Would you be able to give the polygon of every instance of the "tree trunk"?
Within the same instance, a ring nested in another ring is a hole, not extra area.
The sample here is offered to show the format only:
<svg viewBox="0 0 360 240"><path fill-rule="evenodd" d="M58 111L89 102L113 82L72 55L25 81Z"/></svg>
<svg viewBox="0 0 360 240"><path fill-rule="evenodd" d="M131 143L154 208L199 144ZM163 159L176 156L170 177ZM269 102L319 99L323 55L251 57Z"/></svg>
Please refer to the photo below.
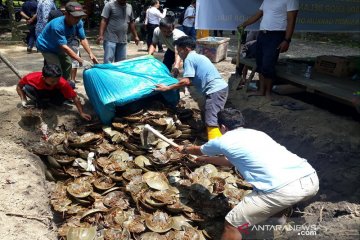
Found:
<svg viewBox="0 0 360 240"><path fill-rule="evenodd" d="M12 40L17 41L21 40L21 35L16 22L14 18L15 13L14 10L13 0L7 0L7 5L9 12L9 18L12 35Z"/></svg>

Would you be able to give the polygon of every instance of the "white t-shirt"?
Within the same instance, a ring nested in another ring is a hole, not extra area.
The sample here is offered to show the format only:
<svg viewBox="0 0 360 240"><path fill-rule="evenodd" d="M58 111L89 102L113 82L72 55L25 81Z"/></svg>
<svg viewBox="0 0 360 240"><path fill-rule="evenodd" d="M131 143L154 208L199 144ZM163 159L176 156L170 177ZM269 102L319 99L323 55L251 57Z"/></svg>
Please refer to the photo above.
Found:
<svg viewBox="0 0 360 240"><path fill-rule="evenodd" d="M194 6L190 5L191 6L188 6L185 12L184 16L184 20L182 25L188 27L193 27L195 23L195 18L188 18L189 16L193 16L195 17L196 15L196 8L195 10Z"/></svg>
<svg viewBox="0 0 360 240"><path fill-rule="evenodd" d="M166 15L167 10L165 8L162 14L156 7L150 7L146 12L145 24L150 24L159 25L161 19L165 17Z"/></svg>
<svg viewBox="0 0 360 240"><path fill-rule="evenodd" d="M232 163L245 179L248 182L254 186L258 191L271 192L284 186L291 182L303 177L307 176L315 172L311 165L304 159L290 152L283 146L274 141L272 138L263 132L251 129L239 128L234 130L226 132L223 136L212 140L201 146L201 152L206 155L211 156L222 154Z"/></svg>
<svg viewBox="0 0 360 240"><path fill-rule="evenodd" d="M261 11L263 11L263 16L260 25L260 30L279 31L284 31L286 30L287 22L287 12L291 11L295 11L299 9L299 1L297 0L264 0L260 8Z"/></svg>
<svg viewBox="0 0 360 240"><path fill-rule="evenodd" d="M159 27L158 27L154 29L154 30L152 42L154 44L158 44L160 40L160 42L165 44L167 48L174 52L175 52L174 41L176 41L178 39L183 36L186 36L186 34L180 30L179 30L175 28L172 33L169 37L165 37L161 32Z"/></svg>

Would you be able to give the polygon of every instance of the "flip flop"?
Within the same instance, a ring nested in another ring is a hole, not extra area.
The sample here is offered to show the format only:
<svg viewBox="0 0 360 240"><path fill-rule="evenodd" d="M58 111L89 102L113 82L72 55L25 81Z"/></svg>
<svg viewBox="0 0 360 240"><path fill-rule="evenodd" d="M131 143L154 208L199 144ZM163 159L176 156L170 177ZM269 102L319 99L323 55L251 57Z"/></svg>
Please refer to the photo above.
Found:
<svg viewBox="0 0 360 240"><path fill-rule="evenodd" d="M281 106L289 110L306 110L307 108L306 106L295 102L294 102Z"/></svg>

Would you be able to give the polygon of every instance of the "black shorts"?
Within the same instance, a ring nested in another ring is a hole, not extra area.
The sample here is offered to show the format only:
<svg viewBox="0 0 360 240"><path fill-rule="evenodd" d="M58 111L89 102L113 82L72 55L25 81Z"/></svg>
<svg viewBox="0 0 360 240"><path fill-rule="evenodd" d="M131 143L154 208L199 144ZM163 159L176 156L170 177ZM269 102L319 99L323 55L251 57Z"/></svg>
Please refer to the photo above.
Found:
<svg viewBox="0 0 360 240"><path fill-rule="evenodd" d="M268 78L273 78L276 76L275 67L280 53L278 48L281 43L285 37L285 31L260 31L257 39L256 50L256 59L257 71L265 77Z"/></svg>

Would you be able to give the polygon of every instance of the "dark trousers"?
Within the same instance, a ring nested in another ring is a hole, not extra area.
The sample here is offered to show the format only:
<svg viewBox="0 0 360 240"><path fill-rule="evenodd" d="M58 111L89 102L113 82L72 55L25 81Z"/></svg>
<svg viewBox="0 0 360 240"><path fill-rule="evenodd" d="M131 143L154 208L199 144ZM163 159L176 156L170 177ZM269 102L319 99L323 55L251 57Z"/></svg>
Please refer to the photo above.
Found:
<svg viewBox="0 0 360 240"><path fill-rule="evenodd" d="M173 51L169 49L165 52L163 62L169 70L171 73L172 67L173 63L174 65L175 59L175 52L173 52Z"/></svg>
<svg viewBox="0 0 360 240"><path fill-rule="evenodd" d="M54 90L39 90L34 87L30 85L26 85L22 88L25 93L27 97L28 97L35 102L38 108L42 108L46 107L48 103L55 104L53 105L61 106L66 99L64 97L60 91L56 89Z"/></svg>
<svg viewBox="0 0 360 240"><path fill-rule="evenodd" d="M277 61L279 56L279 50L278 48L280 44L284 39L285 35L285 31L260 31L257 38L256 51L256 59L257 71L261 74L266 78L270 78L272 79L276 76L275 67Z"/></svg>
<svg viewBox="0 0 360 240"><path fill-rule="evenodd" d="M30 49L32 49L34 45L36 40L35 29L35 25L30 25L28 26L29 32L27 36L27 47Z"/></svg>
<svg viewBox="0 0 360 240"><path fill-rule="evenodd" d="M154 30L155 28L159 26L159 25L152 24L148 24L147 27L147 47L149 48L152 43L153 36ZM163 50L162 44L160 41L158 44L158 50Z"/></svg>

